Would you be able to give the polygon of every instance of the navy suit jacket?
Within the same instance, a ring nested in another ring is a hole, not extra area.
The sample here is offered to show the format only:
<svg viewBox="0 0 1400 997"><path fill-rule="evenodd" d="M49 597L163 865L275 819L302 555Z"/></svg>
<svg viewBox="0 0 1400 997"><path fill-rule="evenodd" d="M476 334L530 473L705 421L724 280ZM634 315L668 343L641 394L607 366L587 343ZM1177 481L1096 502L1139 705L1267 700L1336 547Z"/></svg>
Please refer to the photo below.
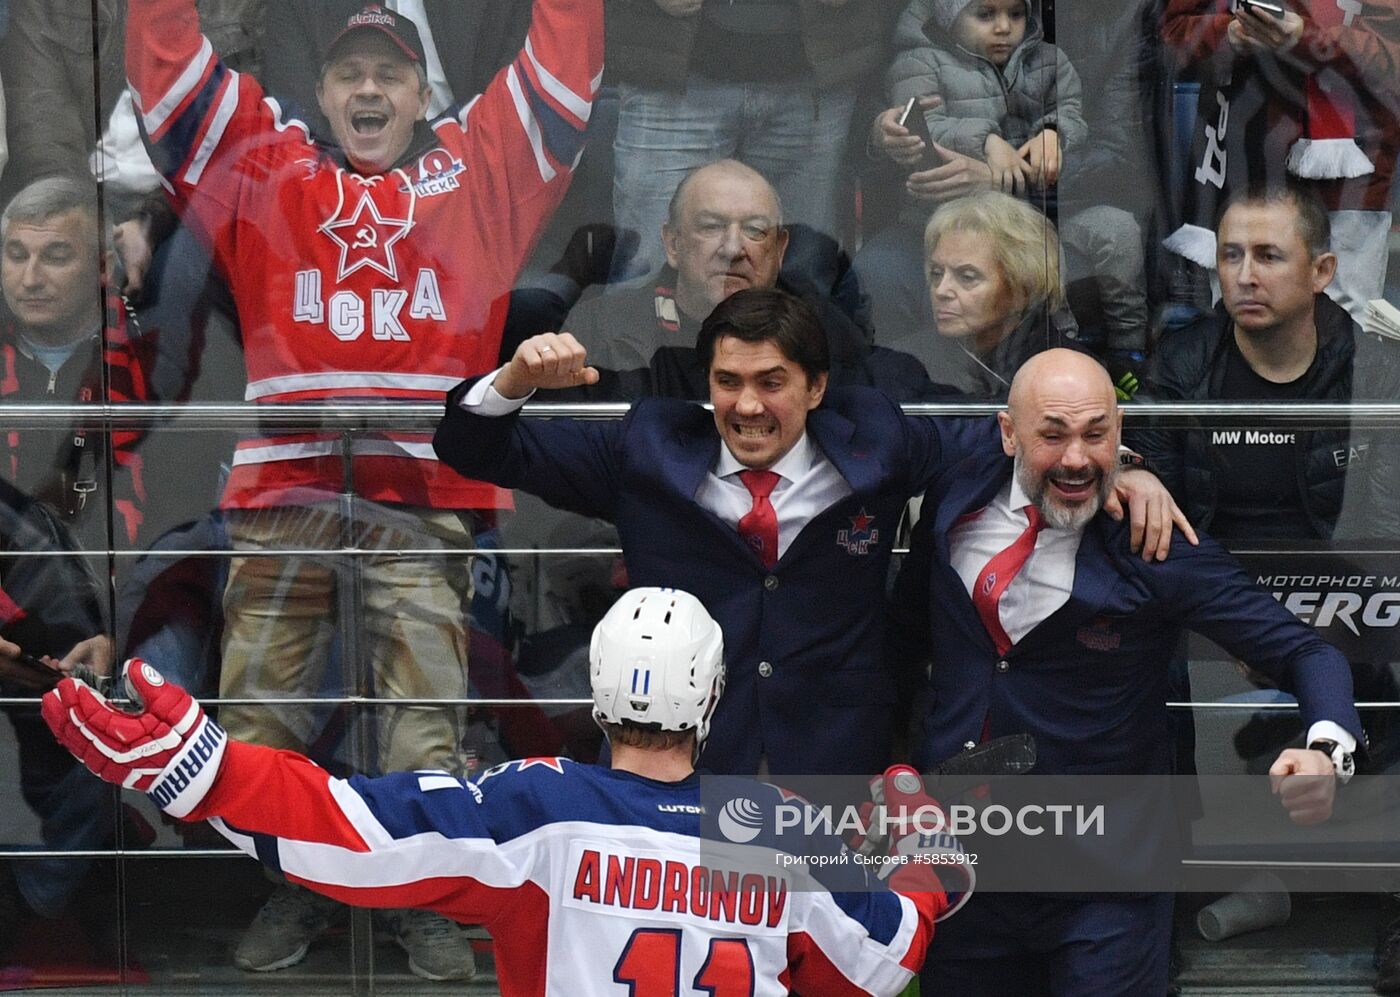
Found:
<svg viewBox="0 0 1400 997"><path fill-rule="evenodd" d="M696 491L717 462L721 444L711 413L696 404L666 399L639 400L622 421L480 417L463 410L457 402L474 380L451 392L434 444L440 458L466 476L530 492L560 508L611 521L617 525L631 585L678 587L697 595L723 629L728 676L702 760L714 772L752 774L764 754L773 773L873 773L888 763L897 684L884 659L885 589L892 541L904 504L948 464L976 448L997 448L995 420L934 420L905 416L887 396L868 388L831 389L806 421L810 438L851 485L852 494L814 517L770 571L732 528L693 501Z"/></svg>
<svg viewBox="0 0 1400 997"><path fill-rule="evenodd" d="M917 761L926 769L981 739L985 721L989 737L1029 731L1037 740L1039 774L1159 774L1171 771L1172 739L1167 710L1167 669L1183 629L1198 631L1297 694L1305 724L1325 719L1339 723L1362 742L1362 730L1354 705L1350 669L1344 656L1252 582L1229 553L1205 535L1197 548L1176 536L1167 561L1146 563L1129 550L1128 528L1101 513L1083 530L1070 600L1003 655L998 655L962 582L949 563L949 530L960 516L986 506L1012 475L1011 459L984 452L952 466L930 487L896 593L900 616L927 618L933 661ZM928 599L926 607L908 607L909 599Z"/></svg>

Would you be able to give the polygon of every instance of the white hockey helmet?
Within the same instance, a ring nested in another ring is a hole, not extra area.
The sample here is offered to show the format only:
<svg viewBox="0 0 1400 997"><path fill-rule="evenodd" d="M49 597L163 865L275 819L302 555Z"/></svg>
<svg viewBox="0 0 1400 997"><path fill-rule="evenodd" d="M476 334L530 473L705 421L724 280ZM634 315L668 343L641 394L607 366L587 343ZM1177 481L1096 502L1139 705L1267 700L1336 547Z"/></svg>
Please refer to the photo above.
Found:
<svg viewBox="0 0 1400 997"><path fill-rule="evenodd" d="M696 731L696 756L708 732L710 719L724 685L723 641L721 629L694 595L670 588L635 588L624 593L594 629L590 649L590 678L595 706L592 715L600 724L629 722L670 731Z"/></svg>

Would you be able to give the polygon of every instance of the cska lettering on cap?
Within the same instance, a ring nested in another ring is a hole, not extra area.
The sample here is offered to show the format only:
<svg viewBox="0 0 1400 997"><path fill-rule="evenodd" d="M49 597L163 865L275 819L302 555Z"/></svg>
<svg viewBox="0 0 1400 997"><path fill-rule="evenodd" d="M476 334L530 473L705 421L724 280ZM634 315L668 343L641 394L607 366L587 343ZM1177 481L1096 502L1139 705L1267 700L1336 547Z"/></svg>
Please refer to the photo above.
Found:
<svg viewBox="0 0 1400 997"><path fill-rule="evenodd" d="M369 26L384 26L393 27L396 23L393 15L380 9L369 9L351 16L347 24L347 28L353 28Z"/></svg>

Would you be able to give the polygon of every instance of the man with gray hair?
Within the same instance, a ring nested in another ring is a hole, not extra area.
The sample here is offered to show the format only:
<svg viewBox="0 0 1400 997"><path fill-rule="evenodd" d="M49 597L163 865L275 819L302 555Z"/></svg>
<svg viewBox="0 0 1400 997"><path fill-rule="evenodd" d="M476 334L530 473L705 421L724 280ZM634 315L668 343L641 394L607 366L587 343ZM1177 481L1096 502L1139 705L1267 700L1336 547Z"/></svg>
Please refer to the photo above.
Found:
<svg viewBox="0 0 1400 997"><path fill-rule="evenodd" d="M120 298L106 288L102 269L97 187L90 177L47 176L24 186L0 215L0 280L6 309L0 324L0 402L117 402L146 400L145 365L137 360L135 327ZM134 542L141 519L142 483L138 433L116 430L109 436L81 425L55 429L19 428L0 435L0 547L9 552L57 554L71 549L100 550L108 546L108 520L124 543ZM103 618L101 587L82 556L0 558L0 698L33 696L74 671L102 677L109 672L112 648ZM2 709L15 731L19 791L39 822L41 847L53 853L90 851L110 845L117 812L104 786L49 746L35 707L11 704ZM28 920L63 916L90 866L89 860L52 857L0 864L0 957ZM112 472L108 488L108 446Z"/></svg>
<svg viewBox="0 0 1400 997"><path fill-rule="evenodd" d="M0 280L7 310L0 333L0 400L8 402L43 401L146 401L146 364L137 352L138 333L120 298L104 285L100 253L107 240L99 232L97 187L89 177L48 176L22 188L0 216ZM110 495L99 495L105 465L104 436L81 427L53 431L25 430L0 437L0 466L18 489L48 503L74 531L84 547L105 548L108 504L118 535L133 543L141 523L144 495L137 432L115 431L110 437L113 483Z"/></svg>
<svg viewBox="0 0 1400 997"><path fill-rule="evenodd" d="M718 304L740 289L776 287L797 295L817 309L831 356L831 383L871 385L867 364L865 334L835 303L812 287L798 285L780 274L789 239L777 190L757 170L734 159L719 159L689 172L677 186L669 202L667 221L660 227L666 265L646 281L584 301L571 311L562 325L586 346L603 379L583 392L591 400L632 400L649 395L704 400L710 389L694 348L701 323Z"/></svg>

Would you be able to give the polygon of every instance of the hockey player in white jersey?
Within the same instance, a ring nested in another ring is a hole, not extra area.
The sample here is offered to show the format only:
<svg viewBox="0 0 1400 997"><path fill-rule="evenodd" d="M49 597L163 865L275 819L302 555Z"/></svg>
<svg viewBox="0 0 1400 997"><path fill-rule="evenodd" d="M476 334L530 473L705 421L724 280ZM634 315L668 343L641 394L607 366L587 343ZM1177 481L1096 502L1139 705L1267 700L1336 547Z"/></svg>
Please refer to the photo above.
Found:
<svg viewBox="0 0 1400 997"><path fill-rule="evenodd" d="M950 907L931 865L899 866L887 888L833 894L821 889L790 890L768 878L765 890L749 890L702 839L700 781L694 770L724 678L721 632L696 598L674 589L637 589L626 593L595 628L590 653L594 714L612 744L610 769L549 757L507 762L475 783L429 771L337 780L301 755L231 740L191 697L139 659L128 662L125 681L141 712L122 712L80 681L66 680L43 700L43 715L59 740L102 779L143 791L167 813L188 820L207 819L231 841L293 881L348 903L371 907L420 907L488 927L495 941L500 990L504 997L627 995L633 997L898 994L921 964L936 918ZM918 835L895 836L894 849L919 849ZM775 789L744 781L756 796ZM907 769L898 786L909 790Z"/></svg>

